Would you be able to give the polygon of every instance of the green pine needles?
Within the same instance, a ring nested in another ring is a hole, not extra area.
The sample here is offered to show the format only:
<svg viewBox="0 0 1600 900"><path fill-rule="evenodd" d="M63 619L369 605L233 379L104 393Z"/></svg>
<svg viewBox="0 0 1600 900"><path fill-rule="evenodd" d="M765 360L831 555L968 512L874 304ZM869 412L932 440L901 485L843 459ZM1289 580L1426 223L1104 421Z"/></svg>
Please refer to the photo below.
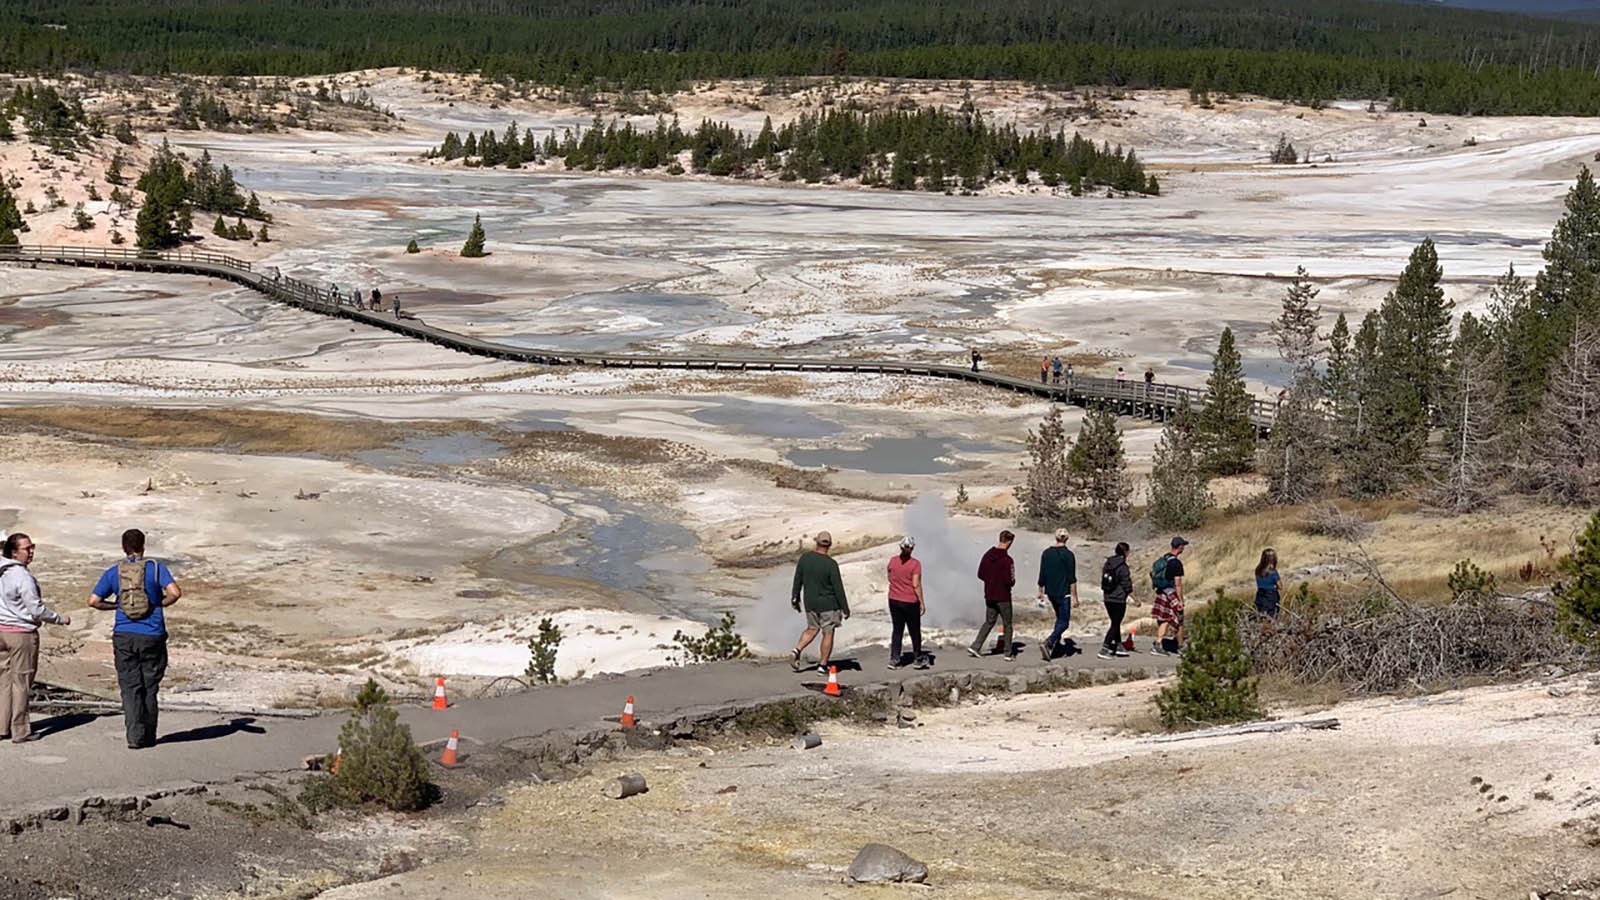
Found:
<svg viewBox="0 0 1600 900"><path fill-rule="evenodd" d="M1188 627L1188 641L1178 665L1176 682L1161 691L1155 700L1163 725L1169 729L1185 729L1217 725L1259 718L1263 713L1257 693L1257 680L1251 674L1251 662L1244 650L1237 623L1244 604L1240 599L1228 596L1219 588L1215 601L1191 617Z"/></svg>
<svg viewBox="0 0 1600 900"><path fill-rule="evenodd" d="M1597 510L1578 540L1574 553L1559 563L1558 568L1564 580L1555 590L1563 629L1574 639L1594 647L1600 647L1600 510Z"/></svg>

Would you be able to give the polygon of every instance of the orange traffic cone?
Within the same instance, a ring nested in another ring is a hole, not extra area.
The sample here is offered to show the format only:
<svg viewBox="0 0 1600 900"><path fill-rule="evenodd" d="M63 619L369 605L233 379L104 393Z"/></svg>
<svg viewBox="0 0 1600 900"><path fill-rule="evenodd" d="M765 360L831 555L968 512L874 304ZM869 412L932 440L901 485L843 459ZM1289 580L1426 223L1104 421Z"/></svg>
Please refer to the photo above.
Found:
<svg viewBox="0 0 1600 900"><path fill-rule="evenodd" d="M635 724L634 709L634 698L630 695L627 699L621 718L621 727L627 729L633 728Z"/></svg>
<svg viewBox="0 0 1600 900"><path fill-rule="evenodd" d="M330 768L331 774L337 774L339 770L342 759L342 747L338 747Z"/></svg>
<svg viewBox="0 0 1600 900"><path fill-rule="evenodd" d="M1128 636L1123 643L1123 648L1128 651L1132 652L1135 648L1136 626L1130 626Z"/></svg>
<svg viewBox="0 0 1600 900"><path fill-rule="evenodd" d="M824 693L831 696L840 696L841 691L838 683L837 674L837 668L830 665L828 681L824 689Z"/></svg>
<svg viewBox="0 0 1600 900"><path fill-rule="evenodd" d="M445 679L441 676L436 679L436 688L433 700L432 708L436 710L442 710L446 709L448 705L445 690Z"/></svg>
<svg viewBox="0 0 1600 900"><path fill-rule="evenodd" d="M458 743L459 734L458 730L453 730L448 740L440 761L443 766L453 766L457 765Z"/></svg>
<svg viewBox="0 0 1600 900"><path fill-rule="evenodd" d="M1003 623L999 623L999 632L996 639L995 652L1009 654L1010 648L1005 627Z"/></svg>

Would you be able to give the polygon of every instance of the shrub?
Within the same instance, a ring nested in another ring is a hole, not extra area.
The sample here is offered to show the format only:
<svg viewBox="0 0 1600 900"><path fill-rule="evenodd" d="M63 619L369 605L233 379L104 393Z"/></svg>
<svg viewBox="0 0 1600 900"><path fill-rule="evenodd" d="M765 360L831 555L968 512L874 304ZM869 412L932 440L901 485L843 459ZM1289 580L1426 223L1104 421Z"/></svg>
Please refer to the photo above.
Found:
<svg viewBox="0 0 1600 900"><path fill-rule="evenodd" d="M1492 598L1497 594L1495 577L1490 573L1485 572L1469 560L1460 560L1446 580L1453 600L1459 601Z"/></svg>
<svg viewBox="0 0 1600 900"><path fill-rule="evenodd" d="M682 650L682 662L689 663L712 662L731 659L750 658L752 654L746 642L734 629L737 617L730 612L724 614L719 624L708 629L704 637L696 638L686 634L682 630L675 631L673 638Z"/></svg>
<svg viewBox="0 0 1600 900"><path fill-rule="evenodd" d="M405 249L406 253L411 254L420 253L420 248L415 239L413 237L408 243Z"/></svg>
<svg viewBox="0 0 1600 900"><path fill-rule="evenodd" d="M313 811L341 805L351 807L375 805L394 811L411 811L425 806L435 790L428 780L427 762L412 737L409 727L399 722L397 712L389 705L387 693L370 678L358 696L351 719L342 727L339 738L341 751L339 771L310 779L301 793L301 801Z"/></svg>
<svg viewBox="0 0 1600 900"><path fill-rule="evenodd" d="M1600 510L1597 510L1579 539L1574 553L1560 562L1557 567L1564 579L1556 591L1562 627L1565 632L1575 639L1592 646L1600 646Z"/></svg>
<svg viewBox="0 0 1600 900"><path fill-rule="evenodd" d="M542 683L553 683L556 679L555 668L559 645L563 637L561 631L550 618L546 617L539 622L537 635L529 638L528 645L531 657L524 674L531 681Z"/></svg>
<svg viewBox="0 0 1600 900"><path fill-rule="evenodd" d="M1178 665L1176 683L1162 690L1155 700L1163 725L1170 729L1206 726L1252 719L1262 715L1250 661L1244 650L1237 624L1243 607L1241 599L1229 597L1219 588L1215 601L1194 616L1188 626L1188 641Z"/></svg>

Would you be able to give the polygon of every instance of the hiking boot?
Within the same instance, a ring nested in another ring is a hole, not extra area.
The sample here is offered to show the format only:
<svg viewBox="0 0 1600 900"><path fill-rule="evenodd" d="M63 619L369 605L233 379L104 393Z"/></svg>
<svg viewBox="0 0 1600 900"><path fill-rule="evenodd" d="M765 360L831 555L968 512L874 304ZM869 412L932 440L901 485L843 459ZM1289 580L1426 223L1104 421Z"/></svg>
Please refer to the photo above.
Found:
<svg viewBox="0 0 1600 900"><path fill-rule="evenodd" d="M917 658L914 668L922 670L928 669L931 665L931 659L926 655L922 655Z"/></svg>
<svg viewBox="0 0 1600 900"><path fill-rule="evenodd" d="M970 656L974 658L981 658L981 653L977 650L971 647L968 647L966 652Z"/></svg>
<svg viewBox="0 0 1600 900"><path fill-rule="evenodd" d="M1046 643L1041 643L1040 647L1041 655L1044 661L1049 662L1053 660L1053 647Z"/></svg>
<svg viewBox="0 0 1600 900"><path fill-rule="evenodd" d="M1015 653L1008 653L1004 655L1003 659L1008 662L1016 662L1018 659L1018 655Z"/></svg>
<svg viewBox="0 0 1600 900"><path fill-rule="evenodd" d="M1115 655L1113 651L1106 648L1101 648L1097 655L1097 658L1103 660L1113 659Z"/></svg>
<svg viewBox="0 0 1600 900"><path fill-rule="evenodd" d="M904 667L903 663L898 659L893 659L886 665L886 669L891 670L897 670Z"/></svg>
<svg viewBox="0 0 1600 900"><path fill-rule="evenodd" d="M1171 655L1158 643L1153 645L1150 652L1154 655L1163 656Z"/></svg>
<svg viewBox="0 0 1600 900"><path fill-rule="evenodd" d="M1120 646L1111 649L1114 657L1121 658L1131 657L1131 653Z"/></svg>
<svg viewBox="0 0 1600 900"><path fill-rule="evenodd" d="M816 668L816 670L819 675L826 676L829 674L829 665L819 662Z"/></svg>
<svg viewBox="0 0 1600 900"><path fill-rule="evenodd" d="M802 671L805 667L801 662L801 651L797 649L792 652L791 667L793 671L797 673Z"/></svg>

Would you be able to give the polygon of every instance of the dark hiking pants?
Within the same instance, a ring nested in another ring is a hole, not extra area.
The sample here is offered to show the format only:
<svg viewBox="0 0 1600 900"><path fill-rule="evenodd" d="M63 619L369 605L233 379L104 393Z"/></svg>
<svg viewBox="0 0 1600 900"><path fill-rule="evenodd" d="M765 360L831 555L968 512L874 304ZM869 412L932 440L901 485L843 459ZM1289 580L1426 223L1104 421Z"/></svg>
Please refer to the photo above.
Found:
<svg viewBox="0 0 1600 900"><path fill-rule="evenodd" d="M888 606L893 626L891 648L891 661L897 664L902 661L903 634L909 632L914 661L921 658L921 637L919 604L915 602L905 602L890 600Z"/></svg>
<svg viewBox="0 0 1600 900"><path fill-rule="evenodd" d="M113 636L114 659L124 712L127 744L134 748L150 747L156 743L158 711L157 698L159 686L168 663L166 635L156 636L115 632Z"/></svg>
<svg viewBox="0 0 1600 900"><path fill-rule="evenodd" d="M1014 651L1015 632L1013 628L1013 605L1011 601L986 604L986 614L985 621L971 647L974 652L982 654L989 635L998 618L1002 623L1004 628L1005 643L1004 654L1011 655Z"/></svg>
<svg viewBox="0 0 1600 900"><path fill-rule="evenodd" d="M1104 606L1110 620L1109 627L1103 642L1103 648L1107 650L1115 650L1122 643L1121 626L1126 610L1126 601L1117 602L1106 600Z"/></svg>

